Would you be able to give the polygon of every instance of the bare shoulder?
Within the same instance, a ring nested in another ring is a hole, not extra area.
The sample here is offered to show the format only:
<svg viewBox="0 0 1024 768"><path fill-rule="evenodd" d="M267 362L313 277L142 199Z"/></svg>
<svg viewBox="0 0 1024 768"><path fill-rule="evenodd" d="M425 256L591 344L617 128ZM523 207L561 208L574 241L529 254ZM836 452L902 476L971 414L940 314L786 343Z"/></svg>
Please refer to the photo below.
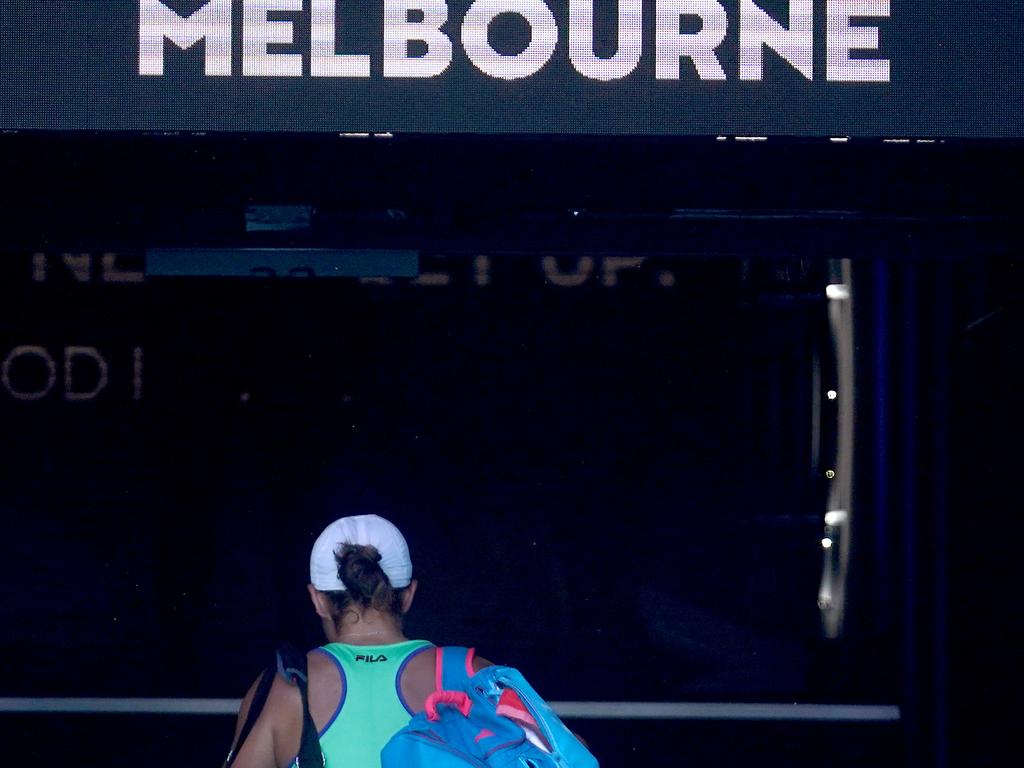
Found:
<svg viewBox="0 0 1024 768"><path fill-rule="evenodd" d="M414 713L423 711L426 699L436 689L436 673L437 647L429 647L425 650L417 653L407 661L400 683L402 696L407 707ZM490 661L474 654L472 663L474 673L493 665Z"/></svg>
<svg viewBox="0 0 1024 768"><path fill-rule="evenodd" d="M406 673L416 678L428 678L433 682L436 666L436 657L437 647L428 647L427 649L411 657L406 666ZM494 664L490 661L478 655L474 651L472 657L473 671L477 672Z"/></svg>
<svg viewBox="0 0 1024 768"><path fill-rule="evenodd" d="M403 676L419 681L424 681L429 689L432 690L435 682L437 647L429 647L422 652L417 653L409 659ZM489 666L493 666L493 662L474 653L472 658L473 672L477 672Z"/></svg>
<svg viewBox="0 0 1024 768"><path fill-rule="evenodd" d="M256 715L252 729L242 746L237 746L237 740L243 724L247 719L254 704L255 694L260 682L260 677L250 687L242 702L236 726L234 751L238 752L235 756L234 768L276 768L284 761L281 739L288 727L289 709L294 709L295 705L292 697L297 696L297 691L279 676L275 674L265 703Z"/></svg>
<svg viewBox="0 0 1024 768"><path fill-rule="evenodd" d="M473 671L478 672L487 667L494 666L494 663L478 655L474 655L473 660Z"/></svg>
<svg viewBox="0 0 1024 768"><path fill-rule="evenodd" d="M238 751L235 768L273 768L288 764L297 752L301 740L302 720L302 702L299 688L276 673L265 703L246 742ZM340 696L342 681L333 662L326 653L315 649L306 655L310 710L317 725L322 726L334 711ZM259 682L258 677L243 699L235 735L236 741L242 724L248 716Z"/></svg>
<svg viewBox="0 0 1024 768"><path fill-rule="evenodd" d="M344 693L345 682L337 662L328 652L320 649L314 649L307 654L309 708L314 721L318 728L324 728L336 712Z"/></svg>
<svg viewBox="0 0 1024 768"><path fill-rule="evenodd" d="M301 697L298 688L280 675L276 673L267 702L268 711L275 715L275 721L279 712L288 712L293 710L296 702L301 703Z"/></svg>
<svg viewBox="0 0 1024 768"><path fill-rule="evenodd" d="M402 696L407 707L414 712L419 712L423 710L426 699L435 688L435 673L436 647L428 647L424 650L416 653L409 658L401 675L400 686Z"/></svg>
<svg viewBox="0 0 1024 768"><path fill-rule="evenodd" d="M319 649L313 649L307 653L307 667L310 677L317 676L327 676L335 671L335 665L327 653Z"/></svg>

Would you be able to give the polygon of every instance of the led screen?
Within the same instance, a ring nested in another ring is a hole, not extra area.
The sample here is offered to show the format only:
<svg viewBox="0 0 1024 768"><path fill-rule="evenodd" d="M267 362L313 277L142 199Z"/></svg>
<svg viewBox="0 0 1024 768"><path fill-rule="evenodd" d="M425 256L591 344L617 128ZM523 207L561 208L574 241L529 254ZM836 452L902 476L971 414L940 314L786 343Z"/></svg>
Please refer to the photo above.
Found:
<svg viewBox="0 0 1024 768"><path fill-rule="evenodd" d="M349 132L922 137L1015 137L1021 135L1021 8L1009 0L981 4L912 0L406 0L109 0L71 3L55 0L15 0L5 3L0 50L0 129L139 131L255 131Z"/></svg>

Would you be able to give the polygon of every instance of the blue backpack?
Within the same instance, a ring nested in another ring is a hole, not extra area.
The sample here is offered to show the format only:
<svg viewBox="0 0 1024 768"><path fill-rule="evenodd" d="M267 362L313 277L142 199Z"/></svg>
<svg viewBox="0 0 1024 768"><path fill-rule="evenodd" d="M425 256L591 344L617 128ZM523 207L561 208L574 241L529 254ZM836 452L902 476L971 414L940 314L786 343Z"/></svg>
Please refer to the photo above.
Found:
<svg viewBox="0 0 1024 768"><path fill-rule="evenodd" d="M491 666L473 674L473 649L446 647L437 649L436 691L427 699L425 711L414 716L409 724L392 737L381 753L382 768L580 768L598 768L597 760L563 723L516 669L503 666Z"/></svg>

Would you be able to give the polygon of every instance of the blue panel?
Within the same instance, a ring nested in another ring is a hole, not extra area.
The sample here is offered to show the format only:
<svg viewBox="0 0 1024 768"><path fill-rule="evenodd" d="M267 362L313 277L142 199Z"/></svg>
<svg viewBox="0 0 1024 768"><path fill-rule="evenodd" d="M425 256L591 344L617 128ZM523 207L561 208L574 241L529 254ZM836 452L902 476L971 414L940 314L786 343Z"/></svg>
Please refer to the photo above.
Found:
<svg viewBox="0 0 1024 768"><path fill-rule="evenodd" d="M360 249L356 250L244 248L180 248L176 249L150 249L146 257L146 277L182 277L186 276L225 277L415 277L419 274L419 255L417 251Z"/></svg>
<svg viewBox="0 0 1024 768"><path fill-rule="evenodd" d="M295 231L309 230L311 226L312 212L312 206L280 206L261 205L248 207L246 213L246 232Z"/></svg>

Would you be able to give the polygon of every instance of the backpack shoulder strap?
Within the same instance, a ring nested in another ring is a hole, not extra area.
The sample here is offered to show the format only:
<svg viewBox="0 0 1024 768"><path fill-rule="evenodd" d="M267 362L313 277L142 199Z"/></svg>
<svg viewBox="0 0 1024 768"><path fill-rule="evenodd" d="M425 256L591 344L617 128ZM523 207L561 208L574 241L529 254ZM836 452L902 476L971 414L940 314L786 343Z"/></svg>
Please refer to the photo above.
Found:
<svg viewBox="0 0 1024 768"><path fill-rule="evenodd" d="M249 735L265 704L272 686L275 672L274 666L268 666L263 672L249 707L245 721L234 744L229 752L224 764L225 768L232 765L239 751Z"/></svg>
<svg viewBox="0 0 1024 768"><path fill-rule="evenodd" d="M469 678L473 676L473 659L475 655L475 649L455 646L437 647L435 666L435 690L461 691Z"/></svg>
<svg viewBox="0 0 1024 768"><path fill-rule="evenodd" d="M306 654L290 645L284 645L277 651L277 669L288 681L298 687L301 696L303 711L303 722L300 746L296 761L299 768L322 768L325 764L325 759L320 748L318 732L309 710L308 699L308 675Z"/></svg>

